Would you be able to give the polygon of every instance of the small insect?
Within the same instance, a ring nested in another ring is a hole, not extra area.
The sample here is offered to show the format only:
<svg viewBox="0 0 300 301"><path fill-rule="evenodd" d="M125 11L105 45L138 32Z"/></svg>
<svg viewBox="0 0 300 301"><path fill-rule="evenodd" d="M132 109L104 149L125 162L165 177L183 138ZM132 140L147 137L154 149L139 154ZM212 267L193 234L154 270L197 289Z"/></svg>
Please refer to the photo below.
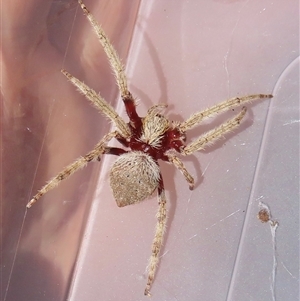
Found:
<svg viewBox="0 0 300 301"><path fill-rule="evenodd" d="M145 117L140 117L136 110L136 104L133 96L128 89L127 81L123 66L116 52L105 33L84 4L79 0L79 4L90 22L107 56L115 77L130 122L125 122L118 114L100 95L66 71L62 70L63 74L87 97L96 108L112 121L116 129L103 137L93 150L69 165L43 187L37 193L27 205L28 209L46 193L55 187L62 181L92 161L100 160L103 153L118 156L110 171L110 185L118 206L122 207L143 201L157 189L158 193L158 205L157 222L154 239L152 245L152 251L148 267L148 277L144 294L150 297L150 289L154 279L155 273L159 260L159 255L166 226L167 215L165 190L163 180L157 160L162 160L172 164L181 171L189 185L190 190L194 188L194 180L182 162L177 155L187 156L213 143L218 139L238 126L246 112L246 107L242 107L241 112L221 125L205 133L195 140L186 144L186 132L196 126L202 121L217 114L224 112L248 102L258 99L272 98L272 95L259 94L233 98L220 103L212 107L194 114L184 122L171 121L160 112L168 106L164 104L158 104L151 107ZM114 137L124 148L109 147L108 142Z"/></svg>

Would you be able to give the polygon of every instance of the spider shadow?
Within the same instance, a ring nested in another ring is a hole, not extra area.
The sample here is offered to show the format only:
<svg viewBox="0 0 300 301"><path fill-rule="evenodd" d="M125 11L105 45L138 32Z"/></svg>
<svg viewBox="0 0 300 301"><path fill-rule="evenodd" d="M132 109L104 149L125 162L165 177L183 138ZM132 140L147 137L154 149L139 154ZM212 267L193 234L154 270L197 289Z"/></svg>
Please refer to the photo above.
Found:
<svg viewBox="0 0 300 301"><path fill-rule="evenodd" d="M24 251L20 251L16 260L13 273L8 284L6 293L5 294L5 300L66 300L68 294L68 290L71 284L71 279L64 277L62 271L55 264L36 252L33 256L32 252Z"/></svg>
<svg viewBox="0 0 300 301"><path fill-rule="evenodd" d="M158 79L159 87L160 92L161 90L161 95L158 100L154 104L150 97L143 92L143 91L131 84L135 93L133 94L139 95L141 96L145 105L145 107L149 108L154 105L160 103L165 103L169 105L168 103L167 80L164 74L160 60L157 52L151 40L146 32L143 32L143 37L148 48L150 57L154 66L154 69L156 73L156 78ZM140 28L139 24L137 27Z"/></svg>

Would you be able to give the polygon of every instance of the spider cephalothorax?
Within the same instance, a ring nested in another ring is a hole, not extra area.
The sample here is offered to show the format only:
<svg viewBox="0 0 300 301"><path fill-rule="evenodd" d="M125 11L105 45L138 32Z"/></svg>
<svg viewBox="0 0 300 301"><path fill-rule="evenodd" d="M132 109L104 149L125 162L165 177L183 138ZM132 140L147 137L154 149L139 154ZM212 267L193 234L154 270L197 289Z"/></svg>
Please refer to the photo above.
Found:
<svg viewBox="0 0 300 301"><path fill-rule="evenodd" d="M177 122L171 121L159 112L167 106L163 104L155 105L149 109L145 117L141 118L137 113L133 95L129 92L123 66L121 63L115 50L101 27L90 13L82 1L78 0L80 5L95 31L112 67L129 120L127 124L117 113L100 95L63 69L62 72L92 103L99 110L114 123L116 129L103 137L94 149L68 166L41 189L27 205L28 209L41 197L79 169L92 161L100 160L103 154L109 154L118 156L110 171L110 184L118 206L122 207L142 201L149 196L157 189L159 209L157 215L157 224L152 247L152 252L148 267L148 279L144 295L150 295L150 291L159 259L159 254L166 226L166 200L163 180L157 160L162 160L173 164L181 171L192 190L195 181L177 155L186 156L204 148L235 128L239 125L246 112L246 107L242 108L241 112L221 125L202 135L193 141L186 144L186 132L196 126L205 119L243 104L258 99L271 98L272 95L259 94L233 98L220 103L212 107L193 114L185 122ZM125 148L109 147L108 142L113 138L117 139Z"/></svg>

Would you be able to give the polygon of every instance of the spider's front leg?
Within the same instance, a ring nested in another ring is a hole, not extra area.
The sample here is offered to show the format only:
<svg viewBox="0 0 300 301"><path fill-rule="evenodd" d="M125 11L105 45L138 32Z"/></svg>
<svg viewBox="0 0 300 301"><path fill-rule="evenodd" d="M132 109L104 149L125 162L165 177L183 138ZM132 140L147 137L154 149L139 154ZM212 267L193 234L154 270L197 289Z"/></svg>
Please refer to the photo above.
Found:
<svg viewBox="0 0 300 301"><path fill-rule="evenodd" d="M235 97L224 101L209 108L194 114L189 118L185 121L179 124L179 130L182 132L186 132L186 131L191 129L198 125L199 123L206 119L214 116L222 112L228 111L229 110L235 107L251 102L255 100L264 99L274 97L270 94L257 94L253 95L249 95L241 97Z"/></svg>
<svg viewBox="0 0 300 301"><path fill-rule="evenodd" d="M155 236L152 245L152 252L147 269L148 271L148 278L146 287L144 293L147 296L151 296L150 291L151 286L153 282L156 270L159 260L159 254L162 244L163 240L163 236L166 229L167 214L165 193L163 181L160 174L160 180L158 190L158 199L159 209L156 216L157 218L157 223L155 232Z"/></svg>
<svg viewBox="0 0 300 301"><path fill-rule="evenodd" d="M90 88L85 84L69 73L66 70L62 69L61 71L68 79L73 85L77 87L80 92L85 95L98 110L107 117L113 122L114 122L116 126L122 135L122 136L126 138L130 136L130 131L127 125L123 119L118 115L114 108L103 99L100 94L96 93L93 89Z"/></svg>
<svg viewBox="0 0 300 301"><path fill-rule="evenodd" d="M52 179L44 186L37 193L25 207L29 208L39 199L45 194L52 189L59 185L60 182L75 173L78 169L82 168L95 159L99 159L101 155L107 152L106 144L113 138L119 135L117 131L106 134L101 141L95 146L95 148L84 156L79 158L74 162L70 164L61 171L57 176Z"/></svg>
<svg viewBox="0 0 300 301"><path fill-rule="evenodd" d="M123 66L117 53L101 26L90 12L84 3L80 0L78 0L81 7L91 24L108 58L110 64L115 76L121 95L123 101L132 126L140 132L142 126L142 122L136 111L136 105L134 99L132 95L128 89L127 80L124 70L124 66Z"/></svg>
<svg viewBox="0 0 300 301"><path fill-rule="evenodd" d="M91 24L107 56L112 69L116 77L117 82L122 96L127 94L128 91L127 86L127 80L124 71L124 67L120 60L118 55L116 51L101 26L90 12L84 3L80 0L78 0L78 4L79 3L84 13L87 17Z"/></svg>

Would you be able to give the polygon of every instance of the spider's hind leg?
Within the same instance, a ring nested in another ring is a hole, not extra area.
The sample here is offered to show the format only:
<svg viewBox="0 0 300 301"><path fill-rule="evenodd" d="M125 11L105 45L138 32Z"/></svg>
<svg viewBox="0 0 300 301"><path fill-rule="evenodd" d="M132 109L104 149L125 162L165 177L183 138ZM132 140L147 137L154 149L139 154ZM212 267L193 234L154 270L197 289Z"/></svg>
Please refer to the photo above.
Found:
<svg viewBox="0 0 300 301"><path fill-rule="evenodd" d="M160 174L160 181L158 189L158 199L159 209L156 216L157 220L156 230L155 231L155 236L152 245L152 252L147 269L148 271L148 278L146 287L144 293L147 296L151 296L150 291L151 286L153 282L156 270L159 260L159 254L162 244L163 240L163 236L166 229L167 214L165 193L163 181Z"/></svg>

